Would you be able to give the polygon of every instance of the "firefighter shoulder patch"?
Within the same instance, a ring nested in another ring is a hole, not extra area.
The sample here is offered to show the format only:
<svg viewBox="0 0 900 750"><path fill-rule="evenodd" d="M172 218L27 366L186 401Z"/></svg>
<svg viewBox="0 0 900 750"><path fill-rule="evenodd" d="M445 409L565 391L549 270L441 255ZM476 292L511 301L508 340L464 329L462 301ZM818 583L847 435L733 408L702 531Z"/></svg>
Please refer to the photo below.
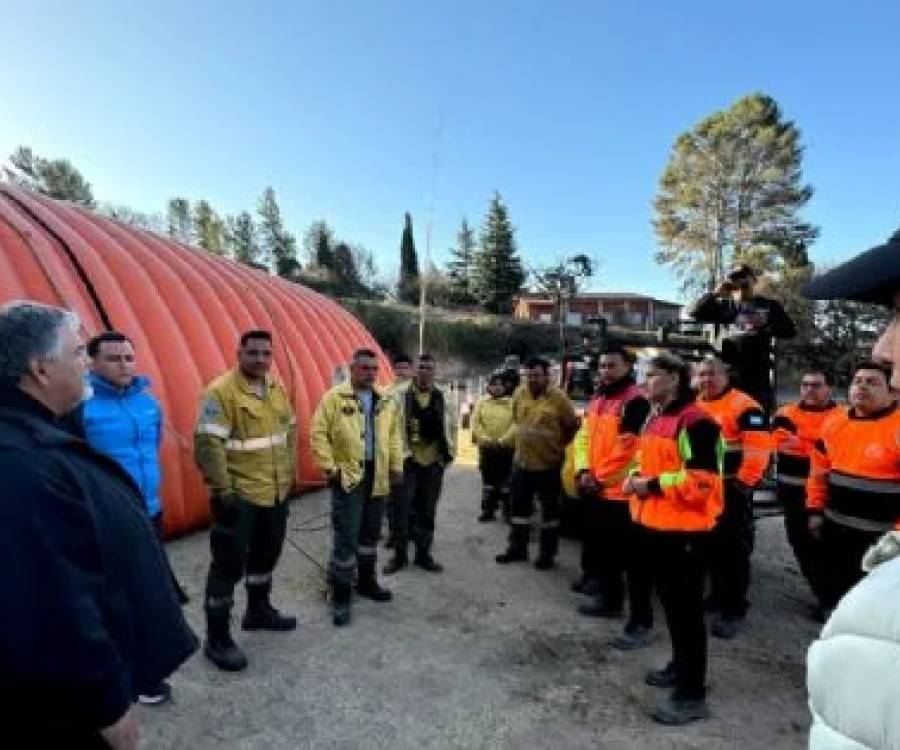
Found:
<svg viewBox="0 0 900 750"><path fill-rule="evenodd" d="M218 399L212 396L209 396L205 398L201 407L201 422L221 422L224 418L224 412Z"/></svg>

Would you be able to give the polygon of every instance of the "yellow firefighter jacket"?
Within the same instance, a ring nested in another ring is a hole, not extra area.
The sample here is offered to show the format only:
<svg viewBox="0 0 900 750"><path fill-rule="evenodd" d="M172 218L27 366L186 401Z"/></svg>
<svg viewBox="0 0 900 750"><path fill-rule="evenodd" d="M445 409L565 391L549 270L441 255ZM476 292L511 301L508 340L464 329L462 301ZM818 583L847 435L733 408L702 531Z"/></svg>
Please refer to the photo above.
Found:
<svg viewBox="0 0 900 750"><path fill-rule="evenodd" d="M364 473L365 451L365 416L362 405L348 382L332 387L323 397L313 416L311 431L311 449L320 467L327 474L338 471L342 488L349 492L362 481ZM376 390L374 394L374 470L373 497L386 497L390 492L390 472L399 473L403 472L403 457L399 423L394 399Z"/></svg>
<svg viewBox="0 0 900 750"><path fill-rule="evenodd" d="M258 391L236 368L215 379L206 389L201 400L200 413L195 431L194 449L195 459L212 493L236 492L255 505L272 506L284 500L294 484L297 457L296 440L296 420L283 386L268 376Z"/></svg>
<svg viewBox="0 0 900 750"><path fill-rule="evenodd" d="M471 418L471 432L473 444L478 445L498 442L504 437L511 427L513 418L512 407L512 398L508 396L493 397L489 396L484 396L476 402Z"/></svg>
<svg viewBox="0 0 900 750"><path fill-rule="evenodd" d="M526 384L518 387L512 398L513 423L502 442L514 446L514 465L528 471L542 471L562 467L566 445L571 441L579 426L578 418L568 397L558 388L551 386L542 394L535 399Z"/></svg>

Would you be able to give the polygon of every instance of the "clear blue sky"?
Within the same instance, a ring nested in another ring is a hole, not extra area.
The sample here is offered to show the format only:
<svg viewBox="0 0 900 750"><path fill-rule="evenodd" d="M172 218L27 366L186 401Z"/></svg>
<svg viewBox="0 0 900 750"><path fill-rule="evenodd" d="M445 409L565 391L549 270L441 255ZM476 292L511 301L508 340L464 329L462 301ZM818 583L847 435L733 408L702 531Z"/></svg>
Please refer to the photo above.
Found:
<svg viewBox="0 0 900 750"><path fill-rule="evenodd" d="M299 236L313 219L326 218L339 235L372 249L383 271L396 272L403 211L412 212L421 257L429 217L433 216L434 259L444 260L462 215L479 225L492 192L499 189L509 207L525 262L534 265L574 251L589 251L603 260L595 288L676 296L675 279L652 262L651 200L675 136L707 114L756 89L773 95L802 130L806 147L805 177L817 190L805 216L823 228L813 259L836 261L887 237L900 223L900 2L840 2L514 2L421 0L405 2L94 2L1 0L0 153L28 143L41 155L69 157L93 183L97 198L157 212L173 194L208 198L223 213L254 206L265 184L275 186L289 227Z"/></svg>

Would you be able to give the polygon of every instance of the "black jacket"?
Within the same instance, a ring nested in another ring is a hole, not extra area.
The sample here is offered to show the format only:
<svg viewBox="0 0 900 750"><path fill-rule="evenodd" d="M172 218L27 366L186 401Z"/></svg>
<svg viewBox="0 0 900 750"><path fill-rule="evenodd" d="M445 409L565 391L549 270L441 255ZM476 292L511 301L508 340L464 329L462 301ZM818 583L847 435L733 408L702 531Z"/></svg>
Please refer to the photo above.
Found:
<svg viewBox="0 0 900 750"><path fill-rule="evenodd" d="M2 731L13 736L26 727L31 738L65 734L71 740L95 736L98 729L117 721L140 692L148 692L196 651L197 641L182 615L162 551L143 508L139 491L121 467L62 429L47 409L17 389L0 388L0 598L0 714Z"/></svg>
<svg viewBox="0 0 900 750"><path fill-rule="evenodd" d="M721 342L721 356L731 367L735 384L762 404L765 411L770 412L773 406L773 386L771 372L774 368L774 339L789 339L796 335L795 325L780 303L776 300L756 295L743 303L720 298L710 293L703 296L690 311L690 315L699 322L729 326L728 332Z"/></svg>

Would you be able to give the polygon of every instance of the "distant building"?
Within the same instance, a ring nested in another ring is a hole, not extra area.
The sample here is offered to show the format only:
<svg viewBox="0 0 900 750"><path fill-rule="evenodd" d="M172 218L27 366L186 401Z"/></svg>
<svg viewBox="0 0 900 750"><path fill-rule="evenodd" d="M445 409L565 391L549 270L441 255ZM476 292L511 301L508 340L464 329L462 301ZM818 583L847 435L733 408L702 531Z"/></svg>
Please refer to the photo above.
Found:
<svg viewBox="0 0 900 750"><path fill-rule="evenodd" d="M566 323L578 326L591 317L602 316L612 325L644 330L652 330L665 323L678 321L683 305L634 293L603 292L599 293L582 293L564 301ZM547 295L536 293L525 293L515 298L513 314L517 318L550 323L558 322L556 301Z"/></svg>

